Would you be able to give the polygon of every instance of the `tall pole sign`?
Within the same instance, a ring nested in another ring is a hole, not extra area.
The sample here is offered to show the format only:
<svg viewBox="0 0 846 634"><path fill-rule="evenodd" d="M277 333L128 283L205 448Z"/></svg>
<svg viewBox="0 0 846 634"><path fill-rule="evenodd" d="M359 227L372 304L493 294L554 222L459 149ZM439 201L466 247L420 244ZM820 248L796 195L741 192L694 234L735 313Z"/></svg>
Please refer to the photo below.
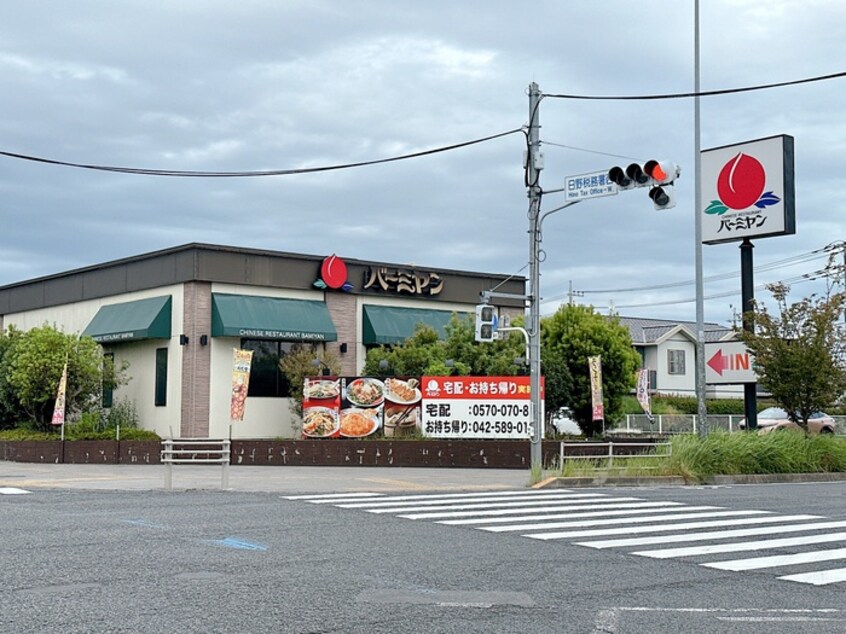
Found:
<svg viewBox="0 0 846 634"><path fill-rule="evenodd" d="M755 326L750 316L754 306L753 253L752 238L795 234L794 138L785 134L701 151L700 192L697 213L702 227L701 234L702 244L716 244L737 241L741 241L741 286L743 321L743 330L752 331ZM757 384L753 381L741 381L744 386L744 407L748 430L757 427Z"/></svg>
<svg viewBox="0 0 846 634"><path fill-rule="evenodd" d="M793 164L793 136L781 135L733 145L704 150L701 154L701 175L702 189L699 208L703 225L702 244L715 244L741 240L748 238L795 234L795 202Z"/></svg>

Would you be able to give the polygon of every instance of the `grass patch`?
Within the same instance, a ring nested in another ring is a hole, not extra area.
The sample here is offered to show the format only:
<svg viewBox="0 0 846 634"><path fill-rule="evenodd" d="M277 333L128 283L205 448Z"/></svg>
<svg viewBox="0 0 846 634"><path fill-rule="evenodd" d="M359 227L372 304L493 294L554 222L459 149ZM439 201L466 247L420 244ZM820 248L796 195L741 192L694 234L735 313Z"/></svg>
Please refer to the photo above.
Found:
<svg viewBox="0 0 846 634"><path fill-rule="evenodd" d="M739 475L846 472L846 438L826 434L810 436L800 433L786 431L762 435L747 433L714 432L703 438L689 434L674 436L669 447L658 447L647 456L634 458L615 458L609 467L607 459L565 459L564 465L551 465L552 474L561 477L593 477L599 475L630 477L657 476L680 476L689 481L698 481L714 475Z"/></svg>

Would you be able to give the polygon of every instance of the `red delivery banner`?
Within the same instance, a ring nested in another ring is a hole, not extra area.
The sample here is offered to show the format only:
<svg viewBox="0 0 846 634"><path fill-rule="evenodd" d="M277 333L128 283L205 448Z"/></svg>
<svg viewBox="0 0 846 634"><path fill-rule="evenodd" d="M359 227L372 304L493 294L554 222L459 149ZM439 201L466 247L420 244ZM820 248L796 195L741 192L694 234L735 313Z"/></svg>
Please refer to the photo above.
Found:
<svg viewBox="0 0 846 634"><path fill-rule="evenodd" d="M445 438L529 439L533 436L531 401L530 376L488 377L455 376L448 377L436 376L421 378L423 400L421 430L425 436ZM541 406L543 403L543 379L541 385ZM543 410L539 418L543 420Z"/></svg>

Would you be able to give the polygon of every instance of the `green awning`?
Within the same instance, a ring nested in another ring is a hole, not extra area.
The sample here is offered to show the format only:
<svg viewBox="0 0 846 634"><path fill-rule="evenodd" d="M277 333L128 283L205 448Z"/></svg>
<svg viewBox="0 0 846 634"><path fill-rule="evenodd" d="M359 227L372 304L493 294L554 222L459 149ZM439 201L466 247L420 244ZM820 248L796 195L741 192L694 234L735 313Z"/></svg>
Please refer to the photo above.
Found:
<svg viewBox="0 0 846 634"><path fill-rule="evenodd" d="M89 336L99 343L110 343L148 339L171 339L172 297L168 295L102 306L85 329L82 334Z"/></svg>
<svg viewBox="0 0 846 634"><path fill-rule="evenodd" d="M380 305L363 305L363 341L364 345L393 344L398 344L403 342L414 334L418 324L423 323L434 328L441 338L445 337L445 328L452 318L453 311L386 306ZM465 313L457 313L460 317Z"/></svg>
<svg viewBox="0 0 846 634"><path fill-rule="evenodd" d="M211 333L213 337L230 336L257 339L301 341L337 341L337 335L335 327L325 303L319 301L214 293L212 293L212 328Z"/></svg>

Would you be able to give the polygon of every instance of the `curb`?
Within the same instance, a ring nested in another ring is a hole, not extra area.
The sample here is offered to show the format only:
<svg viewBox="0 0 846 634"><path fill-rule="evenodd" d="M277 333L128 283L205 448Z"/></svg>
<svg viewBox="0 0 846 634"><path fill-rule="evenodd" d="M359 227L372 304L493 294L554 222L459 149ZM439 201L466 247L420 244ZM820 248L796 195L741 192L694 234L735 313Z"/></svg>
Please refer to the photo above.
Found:
<svg viewBox="0 0 846 634"><path fill-rule="evenodd" d="M590 477L550 477L532 486L534 489L557 488L598 487L645 487L668 486L682 486L688 484L681 476L656 476L630 477L608 476L600 474Z"/></svg>
<svg viewBox="0 0 846 634"><path fill-rule="evenodd" d="M654 476L632 477L609 476L602 474L580 477L549 477L535 484L530 488L539 489L594 487L651 487L674 486L731 485L781 483L817 483L846 481L846 473L840 472L828 473L778 474L756 474L720 475L710 476L700 481L686 481L682 476Z"/></svg>

